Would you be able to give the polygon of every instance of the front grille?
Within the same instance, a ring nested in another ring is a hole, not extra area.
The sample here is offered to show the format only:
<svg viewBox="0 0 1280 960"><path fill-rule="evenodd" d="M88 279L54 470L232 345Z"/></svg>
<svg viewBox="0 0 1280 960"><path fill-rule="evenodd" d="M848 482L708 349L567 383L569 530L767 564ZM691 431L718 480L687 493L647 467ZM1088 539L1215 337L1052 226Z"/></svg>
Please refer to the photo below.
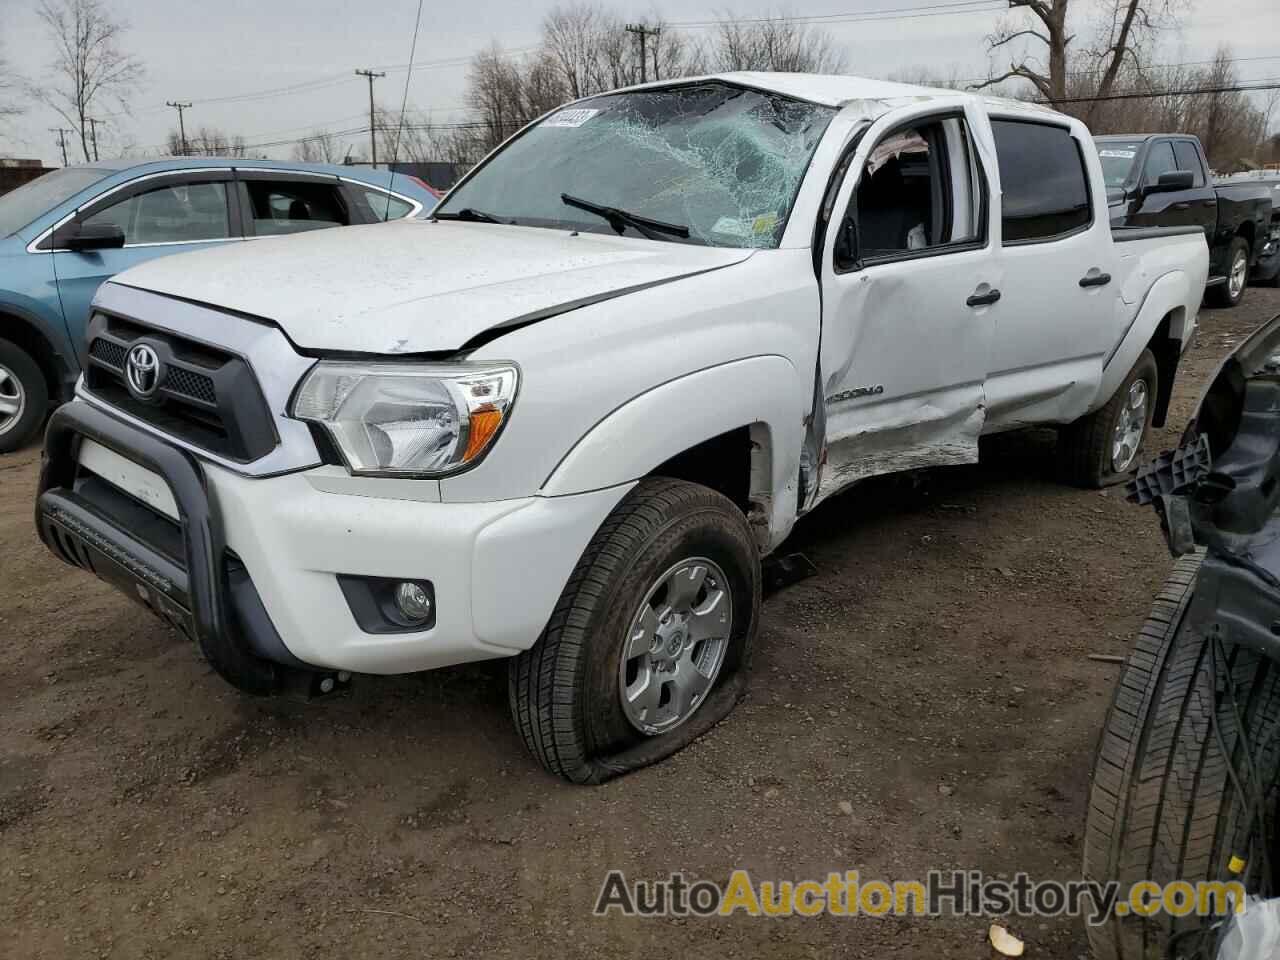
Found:
<svg viewBox="0 0 1280 960"><path fill-rule="evenodd" d="M271 452L279 442L267 405L249 364L241 357L180 336L99 312L92 317L88 330L89 344L86 384L91 393L128 414L196 447L241 463L253 462ZM144 399L130 391L125 372L130 350L141 341L153 349L163 370L153 396Z"/></svg>

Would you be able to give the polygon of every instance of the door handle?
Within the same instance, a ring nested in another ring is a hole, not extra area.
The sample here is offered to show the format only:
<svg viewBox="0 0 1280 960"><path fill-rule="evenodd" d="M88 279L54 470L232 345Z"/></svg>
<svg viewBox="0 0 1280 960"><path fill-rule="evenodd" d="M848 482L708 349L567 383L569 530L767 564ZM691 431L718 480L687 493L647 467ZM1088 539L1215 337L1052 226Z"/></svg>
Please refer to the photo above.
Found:
<svg viewBox="0 0 1280 960"><path fill-rule="evenodd" d="M1177 210L1187 210L1190 206L1189 202L1183 201L1185 202L1177 202L1172 205L1172 209Z"/></svg>
<svg viewBox="0 0 1280 960"><path fill-rule="evenodd" d="M1099 273L1092 275L1088 275L1082 278L1078 282L1080 287L1087 288L1104 286L1110 283L1111 279L1110 275L1106 273Z"/></svg>
<svg viewBox="0 0 1280 960"><path fill-rule="evenodd" d="M998 302L1001 298L1000 290L992 289L984 294L979 294L975 293L967 298L966 305L970 307L976 307L990 305Z"/></svg>
<svg viewBox="0 0 1280 960"><path fill-rule="evenodd" d="M1205 207L1217 207L1217 199L1207 199L1202 202Z"/></svg>

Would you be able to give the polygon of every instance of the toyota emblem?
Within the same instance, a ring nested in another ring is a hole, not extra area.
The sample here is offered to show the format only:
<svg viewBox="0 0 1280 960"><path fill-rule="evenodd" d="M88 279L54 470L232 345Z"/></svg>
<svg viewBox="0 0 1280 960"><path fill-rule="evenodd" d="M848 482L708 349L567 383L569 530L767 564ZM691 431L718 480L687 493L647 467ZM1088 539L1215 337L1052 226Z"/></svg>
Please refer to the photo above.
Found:
<svg viewBox="0 0 1280 960"><path fill-rule="evenodd" d="M127 356L125 373L128 387L131 393L140 399L150 399L155 393L160 383L162 371L161 364L156 352L152 347L144 343L140 343L131 348Z"/></svg>

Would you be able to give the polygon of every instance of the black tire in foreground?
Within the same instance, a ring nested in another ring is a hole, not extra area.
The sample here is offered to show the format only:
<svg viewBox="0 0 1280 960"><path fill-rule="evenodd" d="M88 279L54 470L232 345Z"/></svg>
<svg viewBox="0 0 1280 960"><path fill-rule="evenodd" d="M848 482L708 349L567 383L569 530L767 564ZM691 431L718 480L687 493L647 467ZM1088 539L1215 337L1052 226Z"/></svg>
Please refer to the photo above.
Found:
<svg viewBox="0 0 1280 960"><path fill-rule="evenodd" d="M1241 302L1248 286L1249 262L1250 247L1243 238L1237 237L1231 241L1227 259L1227 277L1225 281L1208 288L1206 292L1206 298L1211 305L1226 308L1233 308Z"/></svg>
<svg viewBox="0 0 1280 960"><path fill-rule="evenodd" d="M1140 460L1141 450L1149 434L1159 391L1159 372L1154 355L1149 349L1143 351L1129 374L1106 405L1060 430L1058 446L1060 471L1066 481L1090 488L1099 488L1123 482ZM1122 423L1133 427L1124 434L1133 437L1122 456L1117 453L1118 429ZM1136 407L1140 392L1142 400L1141 410Z"/></svg>
<svg viewBox="0 0 1280 960"><path fill-rule="evenodd" d="M547 770L575 783L595 783L666 757L706 731L730 710L742 691L760 609L761 581L759 552L743 512L723 495L697 484L662 478L642 480L611 513L591 541L572 574L540 638L531 649L513 658L509 668L509 696L513 717L528 749ZM693 564L706 583L693 591L684 609L710 609L710 590L722 591L723 641L714 651L672 618L676 630L653 635L655 651L688 642L682 659L663 661L664 672L645 673L634 686L643 687L645 677L659 684L662 718L651 717L655 730L642 730L622 705L632 656L648 665L647 654L634 652L636 620L651 606L658 618L670 610L660 586L671 571L684 569L680 564ZM667 690L692 658L700 660L715 679L676 723ZM715 670L708 665L715 652Z"/></svg>
<svg viewBox="0 0 1280 960"><path fill-rule="evenodd" d="M26 351L9 341L0 339L0 453L12 452L20 448L33 436L45 419L49 404L49 386L38 364Z"/></svg>
<svg viewBox="0 0 1280 960"><path fill-rule="evenodd" d="M1134 883L1151 880L1157 883L1242 880L1253 893L1276 866L1276 775L1280 765L1280 673L1274 663L1252 651L1197 635L1186 618L1201 561L1197 554L1180 560L1165 584L1121 674L1098 747L1093 770L1084 849L1084 878L1100 882L1119 881L1123 900ZM1213 957L1212 919L1174 918L1164 912L1151 916L1113 916L1088 931L1096 960L1163 960L1167 957ZM1246 866L1238 877L1230 871L1231 860L1238 857Z"/></svg>

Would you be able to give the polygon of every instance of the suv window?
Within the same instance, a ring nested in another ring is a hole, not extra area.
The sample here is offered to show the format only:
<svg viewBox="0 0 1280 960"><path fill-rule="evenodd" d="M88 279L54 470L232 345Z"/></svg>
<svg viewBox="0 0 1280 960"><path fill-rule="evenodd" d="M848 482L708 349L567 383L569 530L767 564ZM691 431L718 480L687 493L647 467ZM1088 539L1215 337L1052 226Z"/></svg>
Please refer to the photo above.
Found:
<svg viewBox="0 0 1280 960"><path fill-rule="evenodd" d="M231 236L225 182L171 184L132 196L84 218L83 223L88 225L113 224L123 230L127 245L192 242L205 240L226 239Z"/></svg>
<svg viewBox="0 0 1280 960"><path fill-rule="evenodd" d="M1162 174L1169 172L1176 172L1179 168L1171 143L1167 141L1159 141L1151 146L1144 165L1143 183L1155 183Z"/></svg>
<svg viewBox="0 0 1280 960"><path fill-rule="evenodd" d="M1053 239L1088 226L1092 220L1087 175L1079 146L1065 127L1037 122L992 119L992 126L997 149L1002 191L1002 226L1004 244Z"/></svg>
<svg viewBox="0 0 1280 960"><path fill-rule="evenodd" d="M1180 140L1173 143L1178 170L1192 171L1195 177L1193 186L1197 188L1205 186L1205 176L1196 145L1190 141Z"/></svg>
<svg viewBox="0 0 1280 960"><path fill-rule="evenodd" d="M962 117L926 121L887 135L869 154L851 202L858 227L859 255L865 260L893 257L936 248L971 244L979 239L984 202L981 184Z"/></svg>
<svg viewBox="0 0 1280 960"><path fill-rule="evenodd" d="M257 180L246 180L252 215L253 233L258 236L281 235L350 224L350 219L338 185L305 181Z"/></svg>

